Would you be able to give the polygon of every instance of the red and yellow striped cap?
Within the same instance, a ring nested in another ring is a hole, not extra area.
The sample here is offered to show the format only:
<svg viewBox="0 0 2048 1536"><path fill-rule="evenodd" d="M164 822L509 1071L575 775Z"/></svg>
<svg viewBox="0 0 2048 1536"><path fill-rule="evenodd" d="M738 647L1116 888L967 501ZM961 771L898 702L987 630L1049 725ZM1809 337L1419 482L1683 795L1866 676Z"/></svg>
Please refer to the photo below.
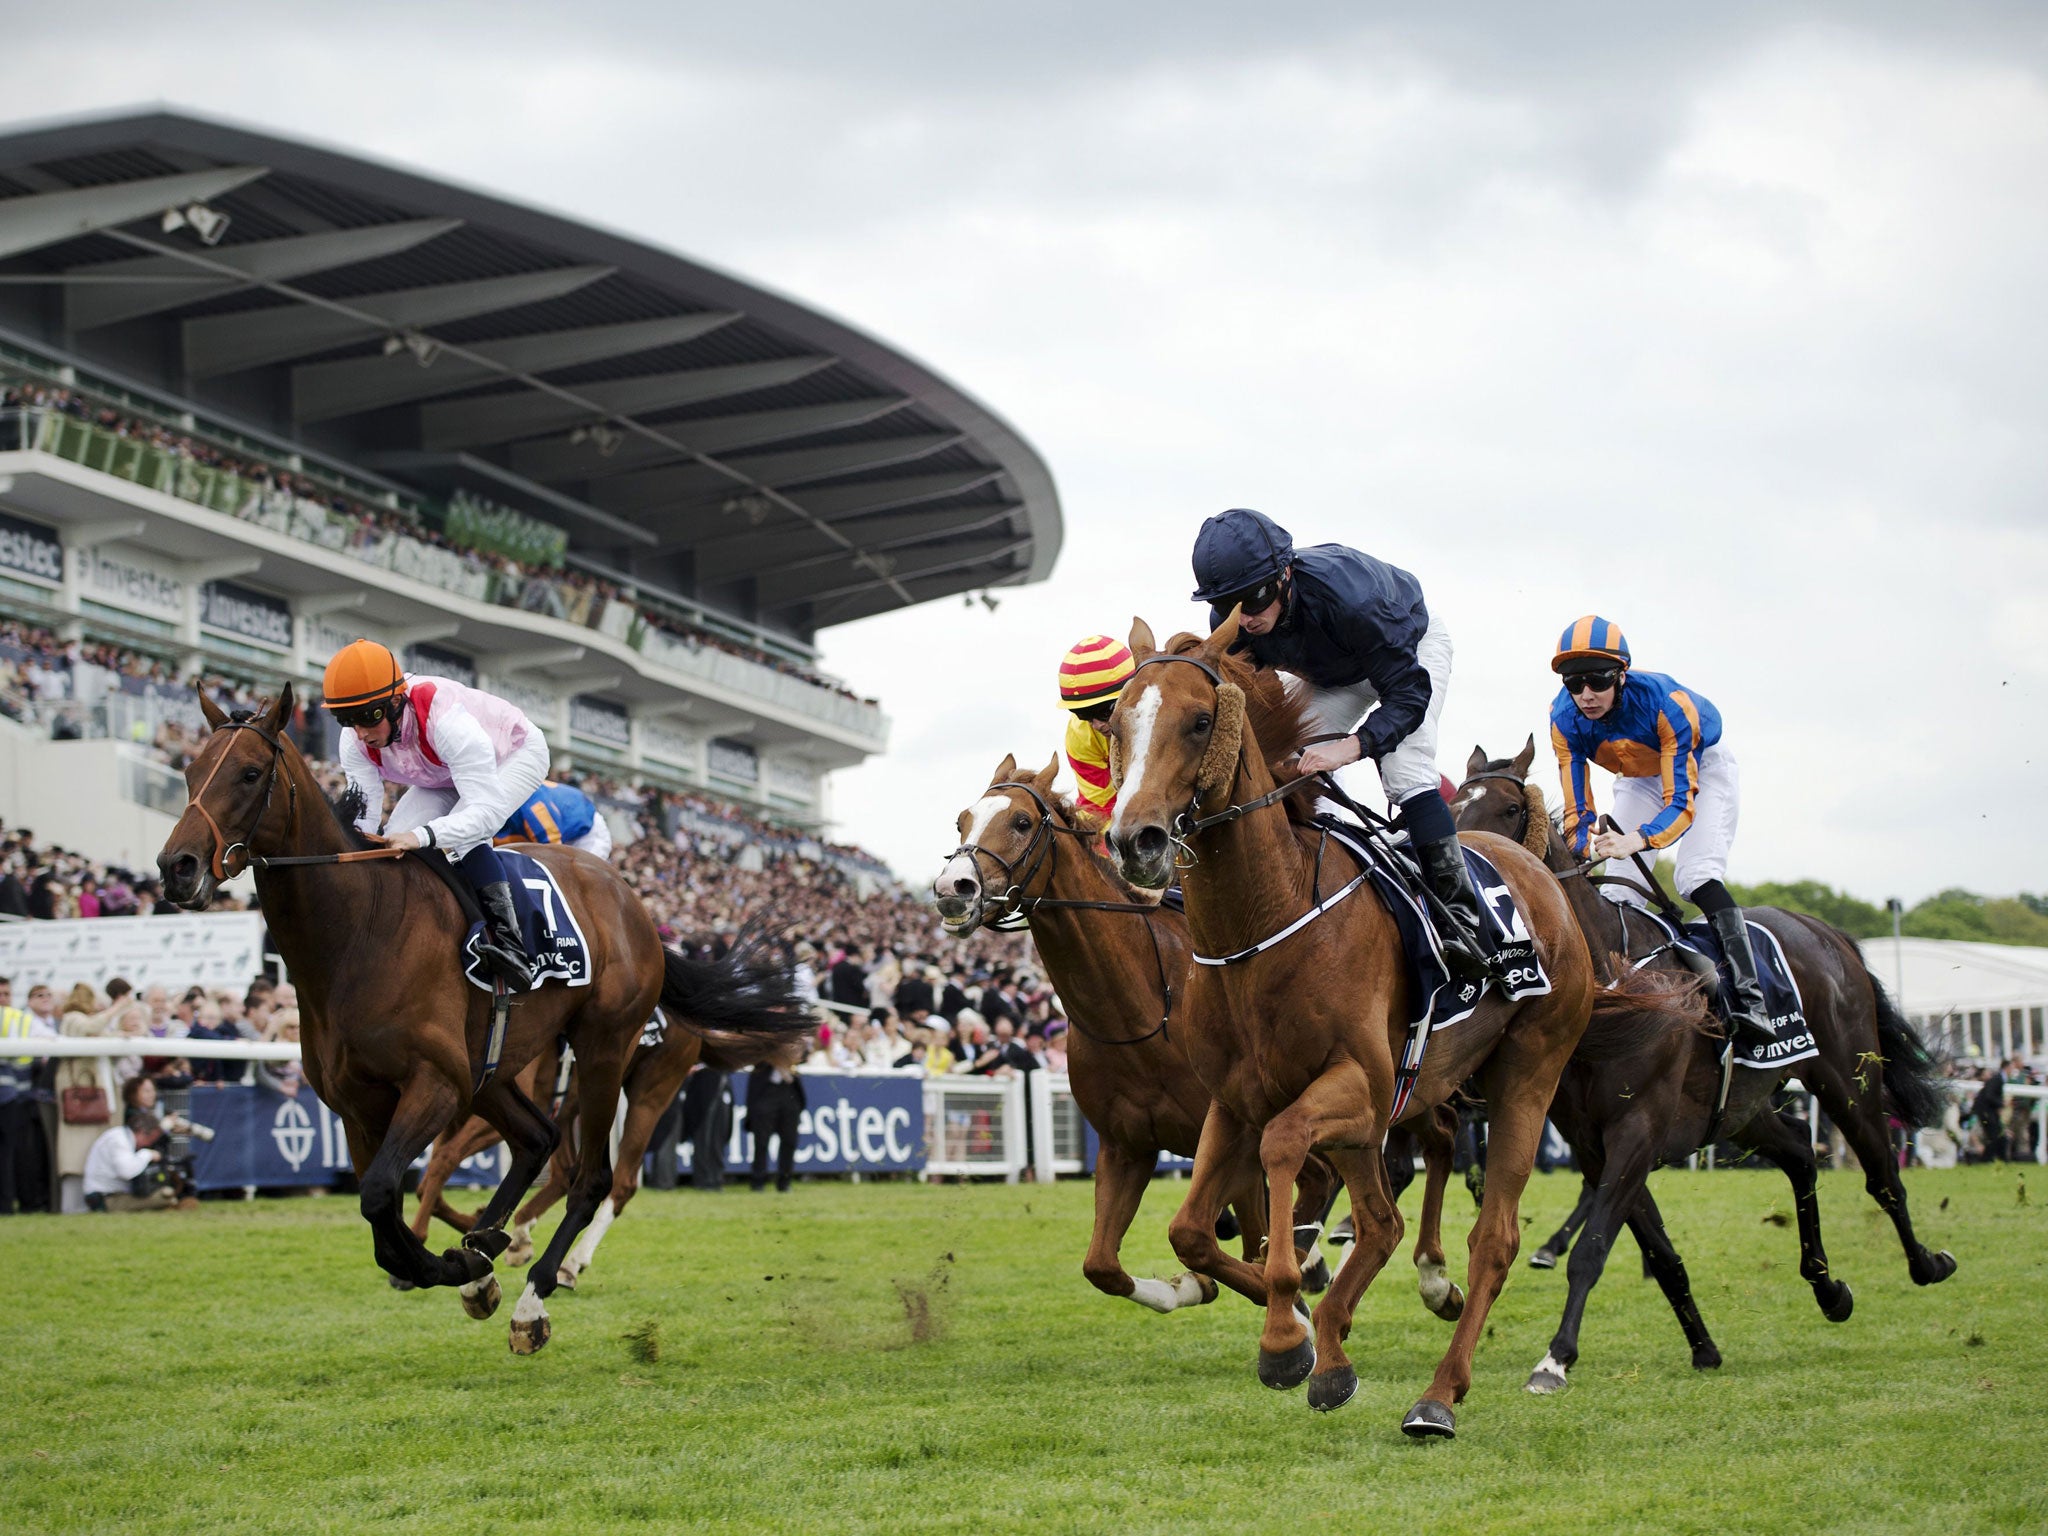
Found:
<svg viewBox="0 0 2048 1536"><path fill-rule="evenodd" d="M1095 635L1078 642L1063 658L1059 673L1061 704L1070 711L1077 711L1114 699L1135 670L1135 663L1128 646L1108 636Z"/></svg>

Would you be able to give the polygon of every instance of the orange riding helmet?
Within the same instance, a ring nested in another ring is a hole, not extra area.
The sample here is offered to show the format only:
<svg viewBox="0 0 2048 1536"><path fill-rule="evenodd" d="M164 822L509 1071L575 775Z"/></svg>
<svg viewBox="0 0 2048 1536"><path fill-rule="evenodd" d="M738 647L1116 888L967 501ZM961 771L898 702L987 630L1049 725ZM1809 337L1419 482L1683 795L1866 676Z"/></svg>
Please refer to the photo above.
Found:
<svg viewBox="0 0 2048 1536"><path fill-rule="evenodd" d="M401 664L388 647L368 639L357 639L334 654L326 666L323 682L323 707L338 714L367 708L404 695L407 686Z"/></svg>

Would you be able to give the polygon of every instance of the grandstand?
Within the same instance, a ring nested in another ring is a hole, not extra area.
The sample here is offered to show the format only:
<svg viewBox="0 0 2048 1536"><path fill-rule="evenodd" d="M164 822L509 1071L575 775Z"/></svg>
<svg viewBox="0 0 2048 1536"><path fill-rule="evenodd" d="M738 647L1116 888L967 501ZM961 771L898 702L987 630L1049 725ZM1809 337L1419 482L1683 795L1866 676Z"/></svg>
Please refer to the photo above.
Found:
<svg viewBox="0 0 2048 1536"><path fill-rule="evenodd" d="M202 674L316 691L326 657L359 633L391 643L417 668L479 681L518 703L546 730L558 765L725 801L753 815L815 832L831 820L826 776L886 747L887 717L817 666L820 630L906 605L1045 577L1061 545L1060 511L1047 469L1026 442L985 407L911 358L795 302L638 241L353 156L178 114L155 112L0 131L0 615L71 648L64 686L42 689L32 646L0 640L13 683L1 813L66 843L140 860L183 787L135 749L191 713L189 679ZM47 736L109 737L91 754Z"/></svg>

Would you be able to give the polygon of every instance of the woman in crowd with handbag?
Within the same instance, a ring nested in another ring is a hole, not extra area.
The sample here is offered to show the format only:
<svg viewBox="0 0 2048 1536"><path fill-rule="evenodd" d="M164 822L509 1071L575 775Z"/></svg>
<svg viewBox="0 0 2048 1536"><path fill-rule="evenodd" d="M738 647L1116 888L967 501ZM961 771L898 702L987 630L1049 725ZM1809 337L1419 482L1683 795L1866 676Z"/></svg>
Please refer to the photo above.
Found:
<svg viewBox="0 0 2048 1536"><path fill-rule="evenodd" d="M83 1177L86 1160L94 1143L117 1119L101 1081L101 1057L58 1058L55 1082L59 1105L59 1122L54 1165L58 1189L53 1192L52 1209L58 1209L63 1177ZM130 984L119 977L108 981L106 1007L90 985L82 982L72 987L58 1029L66 1037L134 1036L139 1039L147 1034L148 1014ZM123 1081L140 1070L140 1057L119 1059L111 1064L114 1081Z"/></svg>

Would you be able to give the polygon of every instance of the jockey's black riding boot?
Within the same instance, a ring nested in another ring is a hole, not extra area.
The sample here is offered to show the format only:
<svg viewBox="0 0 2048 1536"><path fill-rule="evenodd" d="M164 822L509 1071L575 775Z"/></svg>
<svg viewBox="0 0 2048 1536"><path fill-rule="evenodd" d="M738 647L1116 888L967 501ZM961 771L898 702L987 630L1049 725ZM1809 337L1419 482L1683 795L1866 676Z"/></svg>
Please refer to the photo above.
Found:
<svg viewBox="0 0 2048 1536"><path fill-rule="evenodd" d="M1438 924L1439 936L1451 973L1458 980L1482 984L1491 978L1496 968L1492 947L1456 834L1445 838L1413 844L1416 857L1433 892L1456 919L1455 925Z"/></svg>
<svg viewBox="0 0 2048 1536"><path fill-rule="evenodd" d="M1706 914L1728 960L1733 1000L1726 1020L1736 1035L1761 1043L1769 1043L1775 1036L1764 1001L1755 957L1744 916L1739 906L1729 906Z"/></svg>
<svg viewBox="0 0 2048 1536"><path fill-rule="evenodd" d="M526 953L508 882L501 880L478 888L478 897L486 917L485 932L479 943L478 952L493 973L512 987L522 989L531 984L532 964Z"/></svg>

